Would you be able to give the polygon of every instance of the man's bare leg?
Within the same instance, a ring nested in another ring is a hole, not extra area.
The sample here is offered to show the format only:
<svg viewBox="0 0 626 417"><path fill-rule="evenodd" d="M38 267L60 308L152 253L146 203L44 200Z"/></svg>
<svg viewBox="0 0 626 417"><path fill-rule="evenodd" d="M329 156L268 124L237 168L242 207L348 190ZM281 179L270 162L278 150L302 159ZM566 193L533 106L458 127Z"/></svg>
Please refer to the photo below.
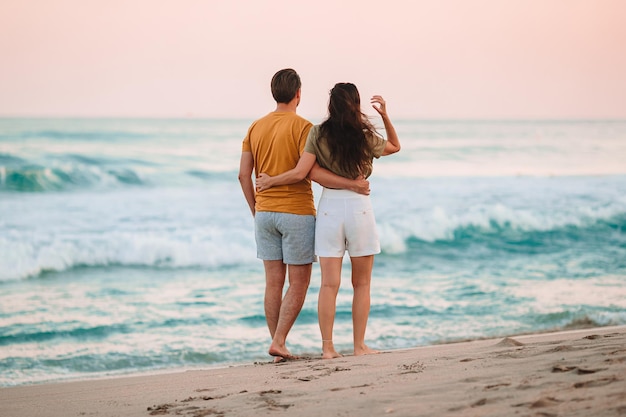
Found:
<svg viewBox="0 0 626 417"><path fill-rule="evenodd" d="M285 283L286 265L280 260L274 260L272 261L264 261L266 280L265 294L264 301L264 305L266 320L272 339L274 337L278 323L282 301L284 284Z"/></svg>
<svg viewBox="0 0 626 417"><path fill-rule="evenodd" d="M368 347L364 342L365 334L370 308L370 297L371 275L373 267L374 255L351 258L352 268L352 281L354 292L352 309L353 327L354 356L378 353L379 352Z"/></svg>
<svg viewBox="0 0 626 417"><path fill-rule="evenodd" d="M276 328L269 350L270 355L287 359L295 358L288 350L285 345L287 336L303 306L310 281L312 264L304 265L288 265L289 283L289 287L282 301Z"/></svg>
<svg viewBox="0 0 626 417"><path fill-rule="evenodd" d="M322 339L322 359L330 359L343 356L335 351L333 340L333 331L336 308L336 299L340 285L341 280L342 258L332 257L320 257L321 279L321 283L318 301L318 315L319 323Z"/></svg>

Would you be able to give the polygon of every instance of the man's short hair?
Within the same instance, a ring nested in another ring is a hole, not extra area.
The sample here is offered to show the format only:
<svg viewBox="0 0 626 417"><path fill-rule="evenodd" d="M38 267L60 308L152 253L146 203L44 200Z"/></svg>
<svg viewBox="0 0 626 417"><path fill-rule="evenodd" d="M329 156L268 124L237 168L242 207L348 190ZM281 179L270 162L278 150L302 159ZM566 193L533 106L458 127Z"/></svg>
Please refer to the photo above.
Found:
<svg viewBox="0 0 626 417"><path fill-rule="evenodd" d="M271 89L273 97L277 103L282 103L287 104L295 97L297 92L301 87L301 81L299 76L295 70L289 68L287 69L283 69L277 72L273 77L271 83Z"/></svg>

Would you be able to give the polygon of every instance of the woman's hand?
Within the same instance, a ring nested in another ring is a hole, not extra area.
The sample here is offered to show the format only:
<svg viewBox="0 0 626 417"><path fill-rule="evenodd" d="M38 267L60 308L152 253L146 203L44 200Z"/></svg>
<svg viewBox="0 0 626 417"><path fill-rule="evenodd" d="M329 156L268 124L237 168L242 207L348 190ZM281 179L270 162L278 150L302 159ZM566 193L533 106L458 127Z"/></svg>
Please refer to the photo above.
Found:
<svg viewBox="0 0 626 417"><path fill-rule="evenodd" d="M266 190L272 187L271 181L272 177L267 174L263 173L262 173L256 178L255 182L256 186L256 191L258 192Z"/></svg>
<svg viewBox="0 0 626 417"><path fill-rule="evenodd" d="M370 186L369 181L365 179L361 174L359 177L354 180L351 190L357 193L365 195L369 195L370 193Z"/></svg>
<svg viewBox="0 0 626 417"><path fill-rule="evenodd" d="M371 99L372 106L381 116L383 120L384 125L387 136L387 140L382 155L384 156L392 154L398 152L401 148L399 140L397 134L393 125L390 119L387 114L386 109L386 103L382 96L378 95L374 95Z"/></svg>
<svg viewBox="0 0 626 417"><path fill-rule="evenodd" d="M386 103L382 96L378 95L374 95L371 99L372 107L383 117L387 116L386 109Z"/></svg>

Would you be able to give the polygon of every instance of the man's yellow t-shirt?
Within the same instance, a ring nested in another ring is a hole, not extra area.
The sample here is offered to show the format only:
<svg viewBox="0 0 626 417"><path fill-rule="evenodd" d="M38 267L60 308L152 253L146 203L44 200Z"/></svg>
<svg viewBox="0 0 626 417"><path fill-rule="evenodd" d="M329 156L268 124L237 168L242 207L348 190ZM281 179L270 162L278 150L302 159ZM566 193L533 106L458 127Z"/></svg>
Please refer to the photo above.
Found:
<svg viewBox="0 0 626 417"><path fill-rule="evenodd" d="M253 156L255 176L264 173L274 176L295 168L303 151L309 131L312 126L310 122L293 112L272 112L253 123L250 127L242 145L242 152L251 152ZM310 178L306 178L299 182L288 185L277 186L257 193L255 200L255 211L277 212L304 215L316 215Z"/></svg>

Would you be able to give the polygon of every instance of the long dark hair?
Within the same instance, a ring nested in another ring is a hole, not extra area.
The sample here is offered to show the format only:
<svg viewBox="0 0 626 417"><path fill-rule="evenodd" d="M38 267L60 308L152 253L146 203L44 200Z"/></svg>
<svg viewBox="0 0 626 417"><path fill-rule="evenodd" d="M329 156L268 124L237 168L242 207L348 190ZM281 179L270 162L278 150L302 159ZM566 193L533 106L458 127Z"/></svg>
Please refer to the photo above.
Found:
<svg viewBox="0 0 626 417"><path fill-rule="evenodd" d="M360 95L355 85L351 83L337 83L330 92L328 110L329 114L327 119L320 126L320 139L326 142L330 152L332 161L353 179L366 171L372 160L372 154L365 135L376 133L375 129L365 114L362 113L360 105Z"/></svg>

